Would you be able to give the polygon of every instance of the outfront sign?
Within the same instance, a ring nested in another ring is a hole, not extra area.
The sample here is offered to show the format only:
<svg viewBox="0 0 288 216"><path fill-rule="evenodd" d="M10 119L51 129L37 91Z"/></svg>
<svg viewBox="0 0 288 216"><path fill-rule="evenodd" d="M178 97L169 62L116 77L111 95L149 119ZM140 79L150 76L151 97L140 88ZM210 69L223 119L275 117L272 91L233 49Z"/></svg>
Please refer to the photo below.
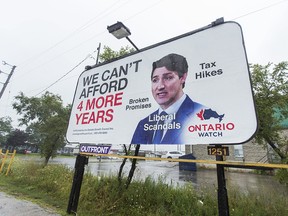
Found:
<svg viewBox="0 0 288 216"><path fill-rule="evenodd" d="M85 144L80 144L79 151L80 155L82 153L90 154L88 153L95 154L108 154L110 150L111 146L112 145L101 145Z"/></svg>
<svg viewBox="0 0 288 216"><path fill-rule="evenodd" d="M141 50L135 53L108 63L99 65L82 73L79 77L75 93L67 134L68 142L91 143L128 144L230 144L247 142L257 130L257 122L250 80L250 76L241 28L239 24L232 22L227 22L216 26L208 26Z"/></svg>

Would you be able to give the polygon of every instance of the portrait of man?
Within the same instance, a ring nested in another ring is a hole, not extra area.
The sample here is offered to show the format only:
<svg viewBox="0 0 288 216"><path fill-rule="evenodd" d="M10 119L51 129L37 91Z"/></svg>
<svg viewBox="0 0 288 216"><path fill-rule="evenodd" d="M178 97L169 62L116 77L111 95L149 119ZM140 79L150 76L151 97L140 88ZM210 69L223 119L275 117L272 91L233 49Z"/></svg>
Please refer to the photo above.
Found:
<svg viewBox="0 0 288 216"><path fill-rule="evenodd" d="M188 73L188 64L186 58L177 54L171 53L161 58L160 60L153 62L152 66L151 81L151 86L152 94L155 100L159 105L159 109L149 115L139 122L136 128L131 141L132 144L185 144L182 136L187 120L191 121L191 119L196 117L196 113L198 113L206 107L194 101L183 91Z"/></svg>

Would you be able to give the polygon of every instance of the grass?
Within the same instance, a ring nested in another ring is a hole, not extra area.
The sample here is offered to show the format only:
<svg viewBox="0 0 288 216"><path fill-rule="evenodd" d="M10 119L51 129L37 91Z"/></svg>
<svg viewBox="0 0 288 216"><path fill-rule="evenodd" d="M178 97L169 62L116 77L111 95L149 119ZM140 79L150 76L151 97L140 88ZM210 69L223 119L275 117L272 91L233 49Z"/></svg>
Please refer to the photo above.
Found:
<svg viewBox="0 0 288 216"><path fill-rule="evenodd" d="M142 181L133 181L127 191L124 185L119 184L116 176L95 176L90 173L86 173L83 180L78 207L77 215L82 216L96 215L105 216L109 215L118 216L126 215L141 216L167 216L200 215L218 215L217 192L216 188L203 188L197 191L189 184L182 186L175 186L168 184L161 178L155 180L149 177ZM7 176L0 174L0 184L1 190L18 197L28 199L39 204L52 208L62 215L67 215L66 211L73 179L74 171L63 165L49 165L43 168L41 164L28 160L23 161L20 156L14 163L12 167L12 172ZM259 191L256 193L243 193L236 188L228 191L230 215L259 215L263 216L267 215L288 215L288 198L276 194L271 191L268 193Z"/></svg>

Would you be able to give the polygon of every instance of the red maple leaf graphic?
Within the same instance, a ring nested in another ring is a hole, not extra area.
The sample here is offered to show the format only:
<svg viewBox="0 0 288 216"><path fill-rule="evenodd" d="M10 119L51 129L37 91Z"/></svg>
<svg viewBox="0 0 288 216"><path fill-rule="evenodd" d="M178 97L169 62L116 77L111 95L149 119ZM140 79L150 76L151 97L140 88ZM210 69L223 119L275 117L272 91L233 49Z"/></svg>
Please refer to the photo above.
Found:
<svg viewBox="0 0 288 216"><path fill-rule="evenodd" d="M196 113L197 117L198 117L202 120L204 120L204 119L203 115L204 111L202 108L201 111L198 113Z"/></svg>

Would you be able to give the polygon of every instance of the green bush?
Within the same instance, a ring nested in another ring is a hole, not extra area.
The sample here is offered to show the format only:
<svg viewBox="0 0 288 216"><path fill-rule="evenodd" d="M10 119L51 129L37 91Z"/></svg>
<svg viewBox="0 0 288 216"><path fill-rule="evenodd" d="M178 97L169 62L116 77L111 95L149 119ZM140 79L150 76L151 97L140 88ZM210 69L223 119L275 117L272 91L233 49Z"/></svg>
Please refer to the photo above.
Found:
<svg viewBox="0 0 288 216"><path fill-rule="evenodd" d="M288 169L279 169L278 171L277 169L276 175L277 179L283 184L285 184L288 188Z"/></svg>

